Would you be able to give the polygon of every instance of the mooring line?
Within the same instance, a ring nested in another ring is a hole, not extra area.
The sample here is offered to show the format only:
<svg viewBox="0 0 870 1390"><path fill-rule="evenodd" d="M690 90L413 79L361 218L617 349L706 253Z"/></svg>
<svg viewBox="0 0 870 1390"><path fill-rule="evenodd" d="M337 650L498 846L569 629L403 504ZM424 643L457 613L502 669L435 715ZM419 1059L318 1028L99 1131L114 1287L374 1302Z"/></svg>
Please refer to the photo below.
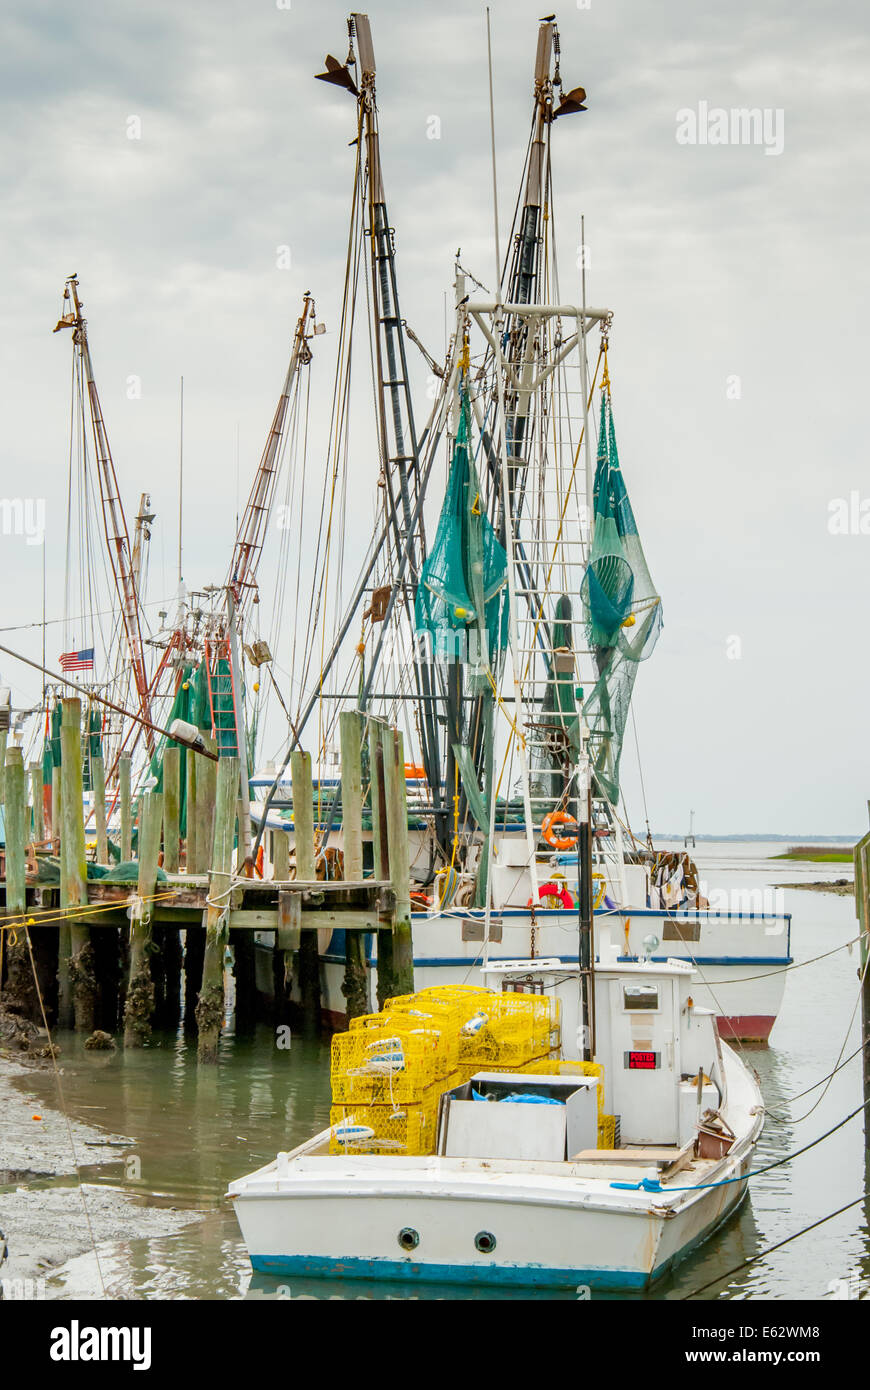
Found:
<svg viewBox="0 0 870 1390"><path fill-rule="evenodd" d="M54 1044L53 1044L35 963L30 935L25 925L25 934L34 982L49 1046L49 1050L55 1077L61 1109L66 1125L72 1153L74 1166L79 1185L79 1190L87 1226L91 1241L103 1298L108 1297L103 1275L98 1250L82 1181L71 1124L66 1108Z"/></svg>
<svg viewBox="0 0 870 1390"><path fill-rule="evenodd" d="M681 1302L695 1297L786 1245L865 1201L869 1193L865 1190L859 1197L769 1247L744 1261L705 1284L681 1296Z"/></svg>

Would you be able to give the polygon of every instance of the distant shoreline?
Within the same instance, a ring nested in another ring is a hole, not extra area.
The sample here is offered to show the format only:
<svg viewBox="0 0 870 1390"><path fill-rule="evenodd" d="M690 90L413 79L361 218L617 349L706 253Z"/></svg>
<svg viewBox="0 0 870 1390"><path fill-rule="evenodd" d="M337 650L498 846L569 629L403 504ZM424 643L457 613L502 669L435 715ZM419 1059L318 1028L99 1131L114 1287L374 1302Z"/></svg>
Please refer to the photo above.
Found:
<svg viewBox="0 0 870 1390"><path fill-rule="evenodd" d="M866 832L863 831L852 836L846 835L837 836L808 834L773 834L748 833L744 834L704 834L698 833L688 837L685 833L674 833L652 832L653 840L683 841L687 838L705 842L781 842L793 845L829 845L851 850Z"/></svg>

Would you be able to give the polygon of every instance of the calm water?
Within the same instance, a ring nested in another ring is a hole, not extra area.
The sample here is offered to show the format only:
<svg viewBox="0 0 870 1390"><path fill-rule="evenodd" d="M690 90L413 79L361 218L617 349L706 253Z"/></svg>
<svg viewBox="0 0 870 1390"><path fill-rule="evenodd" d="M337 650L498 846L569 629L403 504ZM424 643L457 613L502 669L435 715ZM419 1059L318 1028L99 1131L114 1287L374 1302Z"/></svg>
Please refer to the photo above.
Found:
<svg viewBox="0 0 870 1390"><path fill-rule="evenodd" d="M257 1167L329 1122L329 1053L326 1044L294 1040L291 1051L277 1050L271 1030L264 1028L252 1039L225 1038L218 1067L199 1071L191 1045L169 1038L146 1052L86 1055L70 1035L62 1038L67 1106L77 1117L136 1140L129 1152L141 1160L141 1180L128 1180L123 1161L91 1172L91 1180L141 1194L141 1200L207 1210L206 1218L171 1237L131 1241L100 1251L104 1284L127 1297L263 1298L289 1296L326 1298L469 1297L468 1290L439 1287L430 1296L420 1286L274 1279L252 1274L232 1211L222 1198L228 1181ZM756 1167L810 1142L862 1103L860 1056L836 1075L827 1091L792 1099L830 1071L848 1034L844 1057L860 1044L856 952L856 947L791 973L769 1049L746 1049L771 1112L757 1155ZM866 1184L861 1116L791 1164L753 1180L749 1199L725 1230L650 1296L659 1299L680 1298L860 1194ZM703 1293L702 1297L829 1299L831 1280L870 1277L867 1205L857 1207ZM700 843L695 857L710 888L751 889L782 882L852 876L849 866L771 863L766 855L782 852L776 844ZM792 955L800 962L839 945L857 935L853 898L786 890L785 909L793 914ZM99 1286L92 1254L71 1261L48 1280L48 1297L97 1296ZM50 1103L55 1095L51 1075L28 1076L27 1086ZM554 1296L523 1293L504 1297Z"/></svg>

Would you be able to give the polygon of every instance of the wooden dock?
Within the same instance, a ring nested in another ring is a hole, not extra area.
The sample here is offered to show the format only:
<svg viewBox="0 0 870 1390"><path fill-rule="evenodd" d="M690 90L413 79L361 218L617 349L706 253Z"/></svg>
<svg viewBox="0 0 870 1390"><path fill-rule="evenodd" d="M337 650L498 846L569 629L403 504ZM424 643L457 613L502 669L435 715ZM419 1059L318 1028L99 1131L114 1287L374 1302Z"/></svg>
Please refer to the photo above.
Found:
<svg viewBox="0 0 870 1390"><path fill-rule="evenodd" d="M2 787L7 841L2 859L3 912L0 916L0 1001L38 1021L45 1007L49 1020L91 1035L98 1021L103 1032L121 1032L127 1047L146 1045L153 1027L179 1022L183 965L186 1027L195 1015L200 1061L215 1061L223 1019L226 946L234 945L237 1002L252 1009L253 931L274 933L275 977L285 1006L295 983L304 1024L310 1032L318 1026L321 1009L317 930L346 933L345 993L349 1018L370 1009L364 933L378 933L378 999L413 989L406 795L402 735L384 723L351 711L341 715L341 783L331 819L343 831L343 856L328 856L315 828L311 756L301 751L292 753L294 874L288 832L271 830L272 878L258 878L251 863L238 867L239 761L235 756L210 757L170 744L163 749L162 790L148 790L132 801L130 759L121 756L108 789L101 758L93 758L89 773L95 793L94 864L111 866L105 796L116 797L118 829L116 851L125 867L124 882L89 877L82 787L83 737L81 701L62 700L61 765L54 768L48 816L43 815L42 773L32 764L30 802L21 747L7 747ZM180 836L179 793L181 758L187 758L187 834ZM371 864L364 864L363 812L372 817ZM138 854L131 858L135 827Z"/></svg>

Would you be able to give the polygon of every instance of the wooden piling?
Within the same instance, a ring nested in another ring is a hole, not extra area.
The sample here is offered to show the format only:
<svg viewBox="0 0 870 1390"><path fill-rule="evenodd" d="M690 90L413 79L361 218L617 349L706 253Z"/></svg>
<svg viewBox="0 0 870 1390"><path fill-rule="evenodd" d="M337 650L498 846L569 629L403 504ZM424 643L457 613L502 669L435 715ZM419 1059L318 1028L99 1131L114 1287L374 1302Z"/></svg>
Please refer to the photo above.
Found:
<svg viewBox="0 0 870 1390"><path fill-rule="evenodd" d="M131 922L129 972L124 1015L124 1046L132 1048L144 1046L151 1034L151 1019L154 1008L155 995L150 966L152 899L155 892L163 807L161 794L147 792L141 797L139 814L137 902Z"/></svg>
<svg viewBox="0 0 870 1390"><path fill-rule="evenodd" d="M51 824L50 829L53 853L59 857L61 850L61 814L62 792L62 767L52 765L51 797Z"/></svg>
<svg viewBox="0 0 870 1390"><path fill-rule="evenodd" d="M42 764L38 762L31 762L28 767L31 789L31 798L33 810L33 841L40 846L45 840L45 816L44 793Z"/></svg>
<svg viewBox="0 0 870 1390"><path fill-rule="evenodd" d="M413 956L410 907L410 873L407 820L407 793L404 766L403 737L400 731L391 729L384 732L383 739L385 784L389 845L390 878L395 900L395 915L393 929L393 988L398 995L414 992Z"/></svg>
<svg viewBox="0 0 870 1390"><path fill-rule="evenodd" d="M21 747L13 746L6 749L4 769L4 789L6 904L7 918L25 914L26 908L26 852L27 832L25 794L25 774ZM6 974L6 997L31 1019L36 1019L38 1000L27 943L27 928L20 924L5 932Z"/></svg>
<svg viewBox="0 0 870 1390"><path fill-rule="evenodd" d="M118 778L120 809L120 854L122 862L129 862L132 858L132 811L131 788L131 756L123 753L118 760Z"/></svg>
<svg viewBox="0 0 870 1390"><path fill-rule="evenodd" d="M8 740L8 728L0 729L0 803L5 803L5 763Z"/></svg>
<svg viewBox="0 0 870 1390"><path fill-rule="evenodd" d="M185 866L188 873L196 872L195 867L197 860L196 818L195 814L196 796L196 777L198 764L202 761L193 749L187 749L185 753L186 763L186 824L185 847Z"/></svg>
<svg viewBox="0 0 870 1390"><path fill-rule="evenodd" d="M296 750L291 755L291 770L295 843L296 879L312 882L316 877L313 811L313 792L310 754ZM317 932L308 930L301 934L298 956L298 973L302 1012L303 1030L310 1036L319 1033L321 1013L321 996Z"/></svg>
<svg viewBox="0 0 870 1390"><path fill-rule="evenodd" d="M203 1063L217 1062L219 1040L224 1011L224 953L228 938L229 900L237 791L239 779L239 758L229 756L219 759L217 770L213 844L209 880L209 904L203 917L206 933L202 986L196 1008L198 1032L198 1060Z"/></svg>
<svg viewBox="0 0 870 1390"><path fill-rule="evenodd" d="M279 892L278 926L276 931L273 964L273 988L276 1022L283 1023L287 1021L291 994L295 959L298 946L294 936L292 940L284 924L282 913L282 900L286 895ZM274 881L285 882L289 880L289 835L284 830L271 831L271 855Z"/></svg>
<svg viewBox="0 0 870 1390"><path fill-rule="evenodd" d="M375 877L382 880L390 878L389 842L383 741L388 727L381 721L372 718L369 723L369 757L370 767L373 858ZM385 1000L398 993L394 980L393 957L394 942L392 927L377 930L377 999L379 1008L383 1007Z"/></svg>
<svg viewBox="0 0 870 1390"><path fill-rule="evenodd" d="M90 757L91 782L93 791L96 838L96 863L105 866L109 864L105 783L105 772L103 756L101 754Z"/></svg>
<svg viewBox="0 0 870 1390"><path fill-rule="evenodd" d="M215 839L216 783L218 764L197 754L197 761L195 782L196 798L194 811L195 819L195 867L187 871L202 874L207 872L211 866L210 857ZM205 746L212 752L216 750L216 741L203 730L202 735Z"/></svg>
<svg viewBox="0 0 870 1390"><path fill-rule="evenodd" d="M60 733L62 770L61 825L62 854L61 859L60 904L62 909L86 908L88 903L83 800L81 724L81 701L75 697L62 699L62 717ZM69 922L69 979L75 1031L89 1034L94 1031L97 985L89 925L73 916Z"/></svg>
<svg viewBox="0 0 870 1390"><path fill-rule="evenodd" d="M164 750L163 763L164 831L164 861L163 866L167 873L179 871L180 775L181 749L177 746L169 744Z"/></svg>
<svg viewBox="0 0 870 1390"><path fill-rule="evenodd" d="M362 818L361 720L356 710L340 714L341 783L344 875L347 881L360 881L363 875ZM342 990L346 1000L346 1012L348 1021L370 1011L368 974L365 955L365 934L358 931L346 931L345 972Z"/></svg>

